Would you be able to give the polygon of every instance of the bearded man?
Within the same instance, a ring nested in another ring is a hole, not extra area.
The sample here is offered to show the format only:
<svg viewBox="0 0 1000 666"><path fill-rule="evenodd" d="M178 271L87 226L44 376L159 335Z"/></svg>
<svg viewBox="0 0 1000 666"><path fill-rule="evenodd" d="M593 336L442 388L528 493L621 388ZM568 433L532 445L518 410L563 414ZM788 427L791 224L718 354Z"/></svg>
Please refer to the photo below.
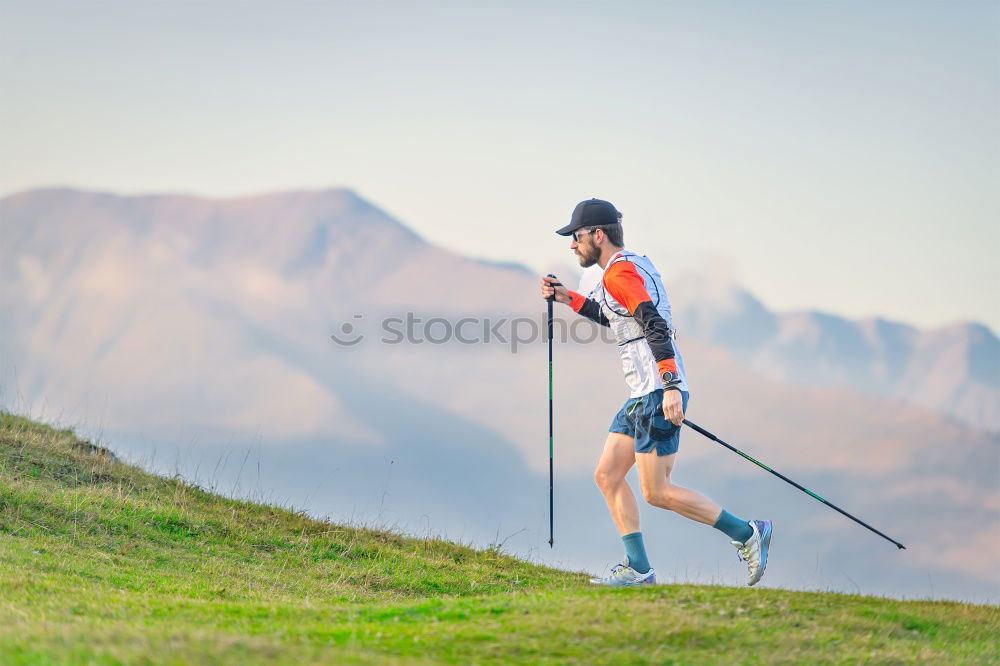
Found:
<svg viewBox="0 0 1000 666"><path fill-rule="evenodd" d="M591 579L594 584L625 586L656 583L655 572L650 564L640 529L638 504L625 475L636 464L643 498L650 504L713 527L727 535L748 567L748 585L757 584L765 570L772 530L770 520L741 520L698 492L672 484L670 477L678 452L680 432L689 397L687 377L675 339L670 304L659 273L648 258L624 249L621 213L609 202L592 198L576 205L569 224L555 232L571 238L570 246L584 268L597 264L605 271L598 285L585 296L567 289L552 277L541 278L541 295L571 306L575 312L613 330L630 395L611 423L602 454L595 470L595 480L605 499L626 551L623 563L614 566L607 577Z"/></svg>

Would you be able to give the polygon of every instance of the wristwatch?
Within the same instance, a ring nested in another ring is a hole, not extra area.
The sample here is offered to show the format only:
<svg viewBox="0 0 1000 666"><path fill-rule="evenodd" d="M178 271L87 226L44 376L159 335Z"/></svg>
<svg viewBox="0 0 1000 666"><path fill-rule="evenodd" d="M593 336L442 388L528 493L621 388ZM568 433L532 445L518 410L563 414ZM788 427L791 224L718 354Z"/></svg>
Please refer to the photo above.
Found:
<svg viewBox="0 0 1000 666"><path fill-rule="evenodd" d="M680 390L681 379L678 373L666 371L662 373L661 378L664 390Z"/></svg>

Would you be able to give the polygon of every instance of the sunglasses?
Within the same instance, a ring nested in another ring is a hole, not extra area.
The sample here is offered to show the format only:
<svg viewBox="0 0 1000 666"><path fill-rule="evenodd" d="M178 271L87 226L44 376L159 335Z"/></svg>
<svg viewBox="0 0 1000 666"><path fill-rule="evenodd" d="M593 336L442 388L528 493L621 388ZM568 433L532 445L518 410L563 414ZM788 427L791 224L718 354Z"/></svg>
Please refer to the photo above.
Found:
<svg viewBox="0 0 1000 666"><path fill-rule="evenodd" d="M571 235L574 242L579 242L581 236L592 233L599 230L595 228L585 231L574 231Z"/></svg>

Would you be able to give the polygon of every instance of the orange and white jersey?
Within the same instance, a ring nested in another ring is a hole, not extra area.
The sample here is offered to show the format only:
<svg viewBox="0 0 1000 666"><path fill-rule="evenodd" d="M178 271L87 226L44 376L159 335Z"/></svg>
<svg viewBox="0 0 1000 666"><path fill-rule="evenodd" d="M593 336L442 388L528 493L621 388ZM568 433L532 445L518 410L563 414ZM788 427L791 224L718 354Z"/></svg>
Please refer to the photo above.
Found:
<svg viewBox="0 0 1000 666"><path fill-rule="evenodd" d="M689 391L683 363L675 338L670 303L659 272L648 258L623 249L610 259L599 282L586 297L571 291L571 304L575 311L599 323L610 327L617 344L626 381L632 397L643 396L662 387L661 374L666 371L675 372L679 379L678 389Z"/></svg>

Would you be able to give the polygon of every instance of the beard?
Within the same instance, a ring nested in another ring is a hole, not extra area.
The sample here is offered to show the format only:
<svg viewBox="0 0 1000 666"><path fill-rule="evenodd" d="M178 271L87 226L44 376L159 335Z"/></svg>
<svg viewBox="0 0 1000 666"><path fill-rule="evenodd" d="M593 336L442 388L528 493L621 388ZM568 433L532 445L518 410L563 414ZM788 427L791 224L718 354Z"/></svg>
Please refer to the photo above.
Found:
<svg viewBox="0 0 1000 666"><path fill-rule="evenodd" d="M580 266L584 268L588 268L596 264L600 257L600 249L590 243L588 246L579 245L577 249L578 258Z"/></svg>

